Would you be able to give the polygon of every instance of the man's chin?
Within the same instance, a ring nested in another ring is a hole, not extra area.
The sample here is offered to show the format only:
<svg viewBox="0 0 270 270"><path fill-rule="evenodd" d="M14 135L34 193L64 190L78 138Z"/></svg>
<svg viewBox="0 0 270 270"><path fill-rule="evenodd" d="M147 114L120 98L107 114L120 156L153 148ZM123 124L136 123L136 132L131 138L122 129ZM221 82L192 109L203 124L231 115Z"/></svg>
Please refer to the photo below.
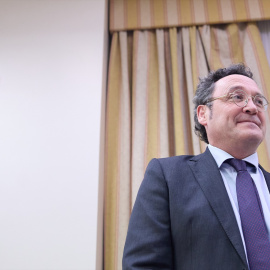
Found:
<svg viewBox="0 0 270 270"><path fill-rule="evenodd" d="M252 130L243 131L239 139L246 142L248 147L251 145L249 144L259 145L262 141L264 139L264 135L261 130L256 129L252 129Z"/></svg>

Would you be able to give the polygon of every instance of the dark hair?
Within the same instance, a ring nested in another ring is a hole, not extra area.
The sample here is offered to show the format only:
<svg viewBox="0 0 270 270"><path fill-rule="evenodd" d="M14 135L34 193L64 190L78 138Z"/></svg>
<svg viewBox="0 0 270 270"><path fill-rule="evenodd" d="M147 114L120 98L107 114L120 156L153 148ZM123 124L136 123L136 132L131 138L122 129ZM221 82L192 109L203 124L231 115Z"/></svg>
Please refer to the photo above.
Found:
<svg viewBox="0 0 270 270"><path fill-rule="evenodd" d="M248 67L241 63L238 64L233 64L226 68L222 68L215 71L211 71L207 76L203 78L199 78L199 83L196 90L195 95L193 99L194 107L195 132L199 137L200 139L208 144L209 143L205 127L198 122L197 111L197 107L200 105L207 105L212 111L212 103L206 103L212 96L213 92L215 88L215 83L222 78L230 75L237 74L245 76L253 79L253 74Z"/></svg>

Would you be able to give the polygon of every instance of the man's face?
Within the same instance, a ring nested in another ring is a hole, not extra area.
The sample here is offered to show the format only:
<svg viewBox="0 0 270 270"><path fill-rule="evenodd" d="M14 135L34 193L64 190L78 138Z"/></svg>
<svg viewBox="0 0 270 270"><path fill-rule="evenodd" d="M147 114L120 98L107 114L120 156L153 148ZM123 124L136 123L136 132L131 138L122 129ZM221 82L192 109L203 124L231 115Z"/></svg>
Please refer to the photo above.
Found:
<svg viewBox="0 0 270 270"><path fill-rule="evenodd" d="M251 98L249 98L248 103L245 107L241 108L234 103L226 100L227 99L218 99L213 101L212 112L207 106L203 105L198 107L198 118L200 123L205 126L209 142L212 145L220 148L230 153L241 147L249 147L254 148L254 153L264 137L266 129L265 116L265 111L258 111L258 109ZM225 95L232 92L236 89L241 89L245 91L248 96L254 96L257 94L262 94L256 83L251 79L242 75L230 75L223 78L216 82L213 94L213 98Z"/></svg>

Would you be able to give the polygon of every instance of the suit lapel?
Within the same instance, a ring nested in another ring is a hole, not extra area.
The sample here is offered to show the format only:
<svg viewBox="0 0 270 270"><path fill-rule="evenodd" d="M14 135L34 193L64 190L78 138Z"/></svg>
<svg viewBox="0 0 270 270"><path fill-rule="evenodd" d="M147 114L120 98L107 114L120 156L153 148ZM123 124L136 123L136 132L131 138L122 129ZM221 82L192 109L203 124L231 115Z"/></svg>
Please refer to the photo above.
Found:
<svg viewBox="0 0 270 270"><path fill-rule="evenodd" d="M194 173L195 177L204 193L209 203L217 217L221 225L225 231L232 244L245 264L247 264L245 253L241 237L235 216L232 208L231 203L224 185L222 177L219 171L216 163L209 150L208 149L202 154L194 157L189 161L189 165Z"/></svg>

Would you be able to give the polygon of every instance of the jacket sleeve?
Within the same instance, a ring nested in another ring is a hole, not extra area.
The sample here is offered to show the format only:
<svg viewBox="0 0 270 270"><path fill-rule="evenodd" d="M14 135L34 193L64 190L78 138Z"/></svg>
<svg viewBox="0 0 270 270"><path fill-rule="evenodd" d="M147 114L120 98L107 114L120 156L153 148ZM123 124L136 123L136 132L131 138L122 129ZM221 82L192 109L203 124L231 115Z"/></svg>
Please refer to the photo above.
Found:
<svg viewBox="0 0 270 270"><path fill-rule="evenodd" d="M149 164L146 170L145 175L139 190L132 212L129 224L123 257L123 270L153 269L172 270L173 268L173 254L171 237L170 222L169 196L168 187L159 160L153 159Z"/></svg>

